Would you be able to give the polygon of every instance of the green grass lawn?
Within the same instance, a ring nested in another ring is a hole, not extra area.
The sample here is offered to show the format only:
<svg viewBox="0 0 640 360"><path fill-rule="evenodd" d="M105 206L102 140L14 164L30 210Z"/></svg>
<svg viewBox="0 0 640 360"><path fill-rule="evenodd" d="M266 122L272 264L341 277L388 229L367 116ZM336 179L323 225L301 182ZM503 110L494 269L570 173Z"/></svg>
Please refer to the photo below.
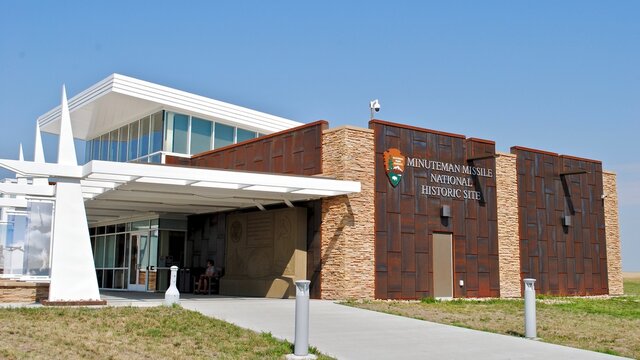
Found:
<svg viewBox="0 0 640 360"><path fill-rule="evenodd" d="M542 296L538 298L536 309L537 314L537 335L547 342L635 358L640 358L640 278L625 279L625 296L608 298L582 298L578 297L566 298ZM347 302L348 305L457 326L516 336L524 336L524 304L522 299L461 300L445 301L436 301L432 299L425 299L421 302L399 301L381 301Z"/></svg>
<svg viewBox="0 0 640 360"><path fill-rule="evenodd" d="M293 344L275 339L269 334L259 334L222 321L207 317L197 312L186 310L180 307L161 307L146 308L125 307L121 308L109 307L96 309L86 308L0 308L0 358L5 359L144 359L279 359L293 352ZM319 359L331 359L320 354Z"/></svg>

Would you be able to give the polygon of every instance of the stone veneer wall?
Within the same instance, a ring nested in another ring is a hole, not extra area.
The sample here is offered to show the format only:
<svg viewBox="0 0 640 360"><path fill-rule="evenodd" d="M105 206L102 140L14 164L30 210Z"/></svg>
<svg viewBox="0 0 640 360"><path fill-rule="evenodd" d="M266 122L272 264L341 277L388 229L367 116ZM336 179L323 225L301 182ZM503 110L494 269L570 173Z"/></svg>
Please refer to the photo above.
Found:
<svg viewBox="0 0 640 360"><path fill-rule="evenodd" d="M511 154L503 153L497 153L496 164L496 184L498 220L498 239L499 261L500 285L500 297L521 297L519 234L518 205L518 191L516 161L516 156Z"/></svg>
<svg viewBox="0 0 640 360"><path fill-rule="evenodd" d="M12 280L0 280L0 303L29 303L40 302L43 300L47 300L49 291L49 283L36 283Z"/></svg>
<svg viewBox="0 0 640 360"><path fill-rule="evenodd" d="M321 246L322 266L320 279L321 283L321 298L326 299L374 299L375 282L374 217L374 135L372 130L347 126L323 131L322 162L323 175L342 180L361 181L361 192L349 195L326 198L322 200Z"/></svg>
<svg viewBox="0 0 640 360"><path fill-rule="evenodd" d="M606 234L606 244L607 264L609 295L620 295L624 294L621 264L621 254L619 226L618 207L618 198L616 180L616 174L611 172L603 171L603 188L605 196L604 201L604 210Z"/></svg>

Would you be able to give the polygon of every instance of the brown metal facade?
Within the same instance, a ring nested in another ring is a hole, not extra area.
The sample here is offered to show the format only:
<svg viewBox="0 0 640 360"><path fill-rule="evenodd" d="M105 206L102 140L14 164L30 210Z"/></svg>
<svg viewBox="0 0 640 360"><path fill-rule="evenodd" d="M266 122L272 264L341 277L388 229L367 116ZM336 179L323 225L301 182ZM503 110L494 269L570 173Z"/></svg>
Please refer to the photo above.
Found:
<svg viewBox="0 0 640 360"><path fill-rule="evenodd" d="M328 127L328 123L324 121L319 121L240 143L194 155L190 158L184 158L173 156L167 156L166 164L212 168L229 169L297 175L316 175L322 173L322 131Z"/></svg>
<svg viewBox="0 0 640 360"><path fill-rule="evenodd" d="M376 230L375 257L375 297L381 299L416 299L433 296L433 280L432 248L434 231L453 234L453 288L455 297L498 297L500 293L499 284L495 163L495 144L489 140L467 139L461 135L444 133L376 120L372 120L368 126L375 131L375 223ZM406 166L402 180L395 189L390 183L385 170L383 153L390 148L397 148L406 156L462 165L468 165L492 170L493 177L472 176L474 190L481 192L481 200L425 195L421 193L422 186L429 183L432 170ZM451 218L441 217L441 208L446 205L451 208ZM465 283L459 287L460 279Z"/></svg>
<svg viewBox="0 0 640 360"><path fill-rule="evenodd" d="M241 170L296 175L316 175L322 173L322 132L329 126L325 120L311 123L226 147L194 155L190 158L167 156L166 163L172 165ZM309 295L313 298L321 298L320 290L321 260L320 244L321 202L317 200L295 205L307 207L307 270L308 278L312 281ZM189 220L189 238L202 238L206 241L213 241L208 238L224 241L225 234L224 219L228 213L191 216ZM208 222L222 220L222 228L215 230ZM208 231L218 231L209 236ZM210 252L209 256L216 255Z"/></svg>
<svg viewBox="0 0 640 360"><path fill-rule="evenodd" d="M557 295L599 295L608 293L607 262L603 198L602 164L598 161L558 155L554 153L519 147L512 147L511 152L517 156L519 225L521 266L521 278L537 278L536 288L539 293ZM563 216L569 216L571 225L565 226Z"/></svg>

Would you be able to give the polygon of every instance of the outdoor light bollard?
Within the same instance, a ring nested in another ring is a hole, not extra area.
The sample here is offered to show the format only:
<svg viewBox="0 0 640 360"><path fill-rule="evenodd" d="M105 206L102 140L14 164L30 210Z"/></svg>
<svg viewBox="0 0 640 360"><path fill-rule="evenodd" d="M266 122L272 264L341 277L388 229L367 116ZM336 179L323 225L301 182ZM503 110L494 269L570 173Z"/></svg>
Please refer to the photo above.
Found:
<svg viewBox="0 0 640 360"><path fill-rule="evenodd" d="M165 305L170 306L178 303L180 298L180 294L176 286L178 266L171 266L170 270L171 272L170 281L170 285L165 294Z"/></svg>
<svg viewBox="0 0 640 360"><path fill-rule="evenodd" d="M525 287L524 292L525 316L525 337L529 339L537 339L536 320L536 307L535 286L534 286L536 279L528 279L524 279L524 283Z"/></svg>
<svg viewBox="0 0 640 360"><path fill-rule="evenodd" d="M294 354L287 356L287 359L316 359L316 356L308 353L309 343L308 339L309 327L309 292L310 280L299 280L295 281L296 289L295 312L295 331Z"/></svg>

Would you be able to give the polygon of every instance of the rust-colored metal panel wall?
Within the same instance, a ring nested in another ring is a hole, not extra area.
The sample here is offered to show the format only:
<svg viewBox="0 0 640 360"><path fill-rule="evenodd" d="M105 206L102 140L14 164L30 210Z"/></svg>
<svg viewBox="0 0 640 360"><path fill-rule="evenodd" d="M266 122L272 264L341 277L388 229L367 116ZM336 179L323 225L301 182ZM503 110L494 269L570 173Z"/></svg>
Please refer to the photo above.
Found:
<svg viewBox="0 0 640 360"><path fill-rule="evenodd" d="M301 126L222 148L194 155L190 159L171 156L166 156L166 163L173 165L192 166L209 168L230 169L263 172L300 175L316 175L322 173L322 160L321 156L322 144L322 131L328 127L328 123L324 121L318 121Z"/></svg>
<svg viewBox="0 0 640 360"><path fill-rule="evenodd" d="M375 297L381 299L417 299L433 295L433 265L431 261L434 232L451 233L453 237L454 297L499 297L499 284L495 163L495 144L489 140L467 139L461 135L444 133L376 120L368 123L375 133L375 216L376 238L375 242L376 284ZM422 193L422 186L430 183L431 173L440 174L444 172L417 167L406 166L400 183L394 189L385 172L383 153L390 148L397 148L406 156L456 164L491 169L492 176L470 176L473 185L463 189L481 192L481 200L466 198L426 195ZM447 204L451 210L451 217L447 219L441 217L441 208ZM460 280L465 281L463 288L458 285Z"/></svg>
<svg viewBox="0 0 640 360"><path fill-rule="evenodd" d="M536 287L539 293L557 295L596 295L608 293L607 260L603 201L602 164L598 161L558 155L553 153L519 147L512 147L511 152L517 156L519 227L522 278L537 278ZM571 226L564 226L562 218L568 214L571 218Z"/></svg>

